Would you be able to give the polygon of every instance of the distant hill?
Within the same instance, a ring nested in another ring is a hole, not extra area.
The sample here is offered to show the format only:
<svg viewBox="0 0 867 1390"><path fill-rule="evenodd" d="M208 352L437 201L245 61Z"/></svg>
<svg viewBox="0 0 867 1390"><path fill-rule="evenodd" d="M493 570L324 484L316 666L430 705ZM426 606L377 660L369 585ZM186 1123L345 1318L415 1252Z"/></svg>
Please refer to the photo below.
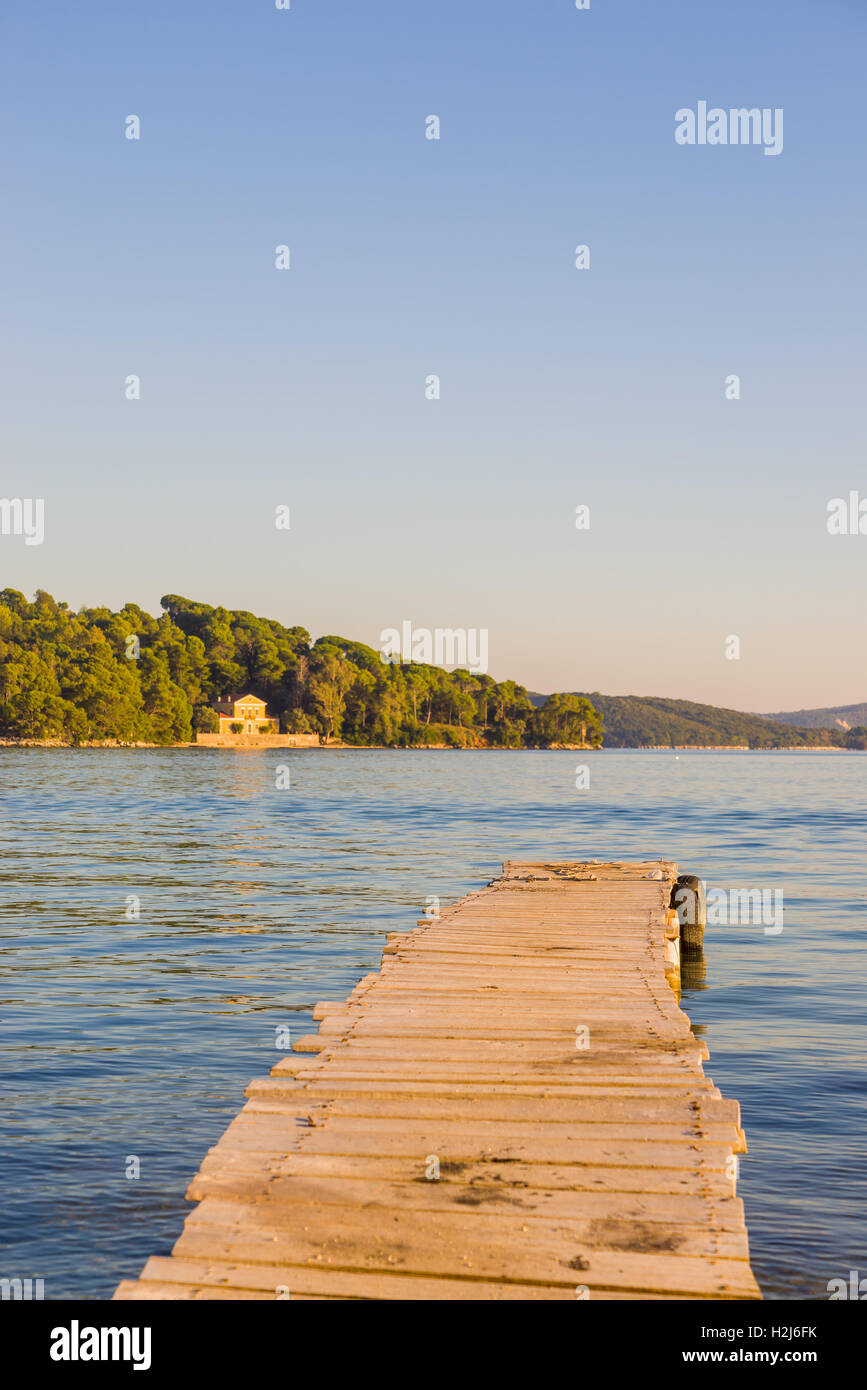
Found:
<svg viewBox="0 0 867 1390"><path fill-rule="evenodd" d="M739 746L755 748L782 748L796 746L828 746L843 743L843 731L838 728L835 735L821 725L809 728L782 721L776 722L765 716L681 700L660 697L608 696L596 692L586 696L603 717L603 747L687 746ZM543 704L547 696L529 693L534 704Z"/></svg>
<svg viewBox="0 0 867 1390"><path fill-rule="evenodd" d="M853 705L767 714L762 717L771 721L806 728L850 729L867 726L867 702Z"/></svg>

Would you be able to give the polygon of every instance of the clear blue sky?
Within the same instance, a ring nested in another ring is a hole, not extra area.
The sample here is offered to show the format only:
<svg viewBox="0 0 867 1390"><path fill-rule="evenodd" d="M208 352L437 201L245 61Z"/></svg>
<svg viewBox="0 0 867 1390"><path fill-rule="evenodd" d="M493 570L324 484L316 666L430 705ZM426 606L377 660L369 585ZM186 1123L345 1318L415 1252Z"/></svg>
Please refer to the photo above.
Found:
<svg viewBox="0 0 867 1390"><path fill-rule="evenodd" d="M867 538L827 535L826 502L855 488L866 498L864 72L867 65L867 7L861 0L595 1L583 12L570 0L294 0L288 12L265 0L82 1L8 4L2 20L4 188L3 495L45 497L46 535L41 547L1 537L2 583L83 604L137 602L151 611L171 591L376 643L383 627L487 627L491 672L538 688L669 694L756 710L867 699L863 611ZM771 159L754 147L678 147L673 113L698 104L784 108L784 153ZM574 530L575 504L591 505L591 531ZM274 507L291 505L292 531L275 530ZM573 268L576 244L591 245L590 271ZM274 248L291 246L292 270L274 269ZM742 399L724 399L727 374L741 375ZM139 374L142 400L124 400L124 379ZM741 637L741 661L724 659L727 635ZM428 374L441 376L441 400L424 399ZM124 138L127 115L141 117L141 140ZM441 118L441 140L424 139L429 114Z"/></svg>

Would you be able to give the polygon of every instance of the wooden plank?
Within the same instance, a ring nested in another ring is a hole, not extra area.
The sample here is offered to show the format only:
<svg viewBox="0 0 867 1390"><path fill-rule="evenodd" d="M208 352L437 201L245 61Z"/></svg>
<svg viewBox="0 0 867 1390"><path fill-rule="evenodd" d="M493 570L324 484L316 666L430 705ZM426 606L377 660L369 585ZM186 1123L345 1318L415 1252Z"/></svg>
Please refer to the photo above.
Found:
<svg viewBox="0 0 867 1390"><path fill-rule="evenodd" d="M735 1101L703 1097L691 1102L679 1090L650 1098L616 1094L606 1090L594 1095L563 1095L560 1090L538 1096L512 1095L494 1088L490 1094L480 1092L455 1103L435 1096L392 1100L361 1095L338 1100L334 1091L329 1092L333 1099L322 1113L329 1120L340 1115L359 1115L402 1119L420 1115L447 1124L459 1118L463 1124L472 1116L476 1121L515 1122L527 1124L545 1123L623 1122L636 1126L651 1123L678 1124L696 1133L712 1122L730 1126L733 1133L739 1128L739 1106ZM299 1101L317 1093L305 1087L300 1094L278 1083L277 1089L254 1090L256 1106L263 1111L270 1101L290 1115L300 1112ZM277 1104L285 1095L289 1102L281 1107Z"/></svg>
<svg viewBox="0 0 867 1390"><path fill-rule="evenodd" d="M650 1167L625 1168L539 1162L531 1163L490 1160L443 1161L440 1165L440 1185L470 1186L500 1182L526 1189L538 1187L548 1190L686 1193L728 1198L735 1193L731 1177L705 1166L681 1170ZM322 1154L296 1151L283 1156L271 1150L229 1149L219 1145L205 1157L199 1176L220 1175L257 1176L264 1185L274 1177L288 1176L363 1179L370 1181L418 1182L422 1173L417 1156Z"/></svg>
<svg viewBox="0 0 867 1390"><path fill-rule="evenodd" d="M150 1298L235 1297L277 1299L277 1289L287 1291L289 1299L406 1299L405 1276L392 1273L375 1274L314 1269L295 1266L264 1266L153 1257L147 1262L142 1278L149 1287L161 1291L142 1295ZM524 1301L555 1299L574 1300L576 1292L570 1287L555 1291L543 1286L527 1284L500 1284L485 1280L436 1278L414 1280L414 1297L427 1300ZM127 1280L116 1297L136 1297L135 1292L121 1293L125 1289L134 1290L136 1286ZM641 1295L611 1292L605 1298L627 1300ZM168 1293L170 1286L180 1289L187 1285L189 1292ZM666 1299L675 1295L656 1294L651 1297Z"/></svg>
<svg viewBox="0 0 867 1390"><path fill-rule="evenodd" d="M303 1147L304 1152L356 1155L420 1157L433 1153L448 1161L548 1162L603 1167L613 1166L697 1171L703 1166L722 1172L731 1170L730 1157L735 1151L734 1142L685 1142L678 1136L670 1141L606 1137L587 1139L584 1125L571 1132L558 1125L555 1133L539 1135L538 1126L525 1126L521 1135L500 1122L472 1126L457 1124L451 1127L433 1122L428 1127L411 1129L397 1121L391 1131L370 1121L357 1126L335 1121L286 1135L285 1151ZM272 1128L249 1125L233 1132L233 1146L261 1152L263 1143L284 1151Z"/></svg>
<svg viewBox="0 0 867 1390"><path fill-rule="evenodd" d="M599 1293L610 1290L696 1294L729 1299L756 1297L756 1286L747 1260L713 1256L673 1255L657 1250L646 1254L586 1249L559 1231L545 1241L541 1249L535 1229L518 1238L515 1233L494 1248L484 1244L468 1253L462 1240L458 1247L439 1244L415 1253L411 1227L402 1233L411 1255L410 1261L389 1242L377 1242L377 1229L367 1233L368 1245L356 1245L357 1233L337 1229L299 1231L295 1239L257 1230L251 1221L242 1230L206 1225L188 1226L174 1248L181 1258L200 1258L278 1264L318 1261L321 1267L401 1271L407 1274L403 1297L415 1298L414 1279L420 1274L461 1274L511 1283L516 1269L526 1272L524 1281L573 1290L579 1284ZM418 1272L417 1263L426 1266Z"/></svg>
<svg viewBox="0 0 867 1390"><path fill-rule="evenodd" d="M702 1072L703 1054L699 1048L685 1045L677 1046L655 1040L639 1043L628 1040L595 1040L587 1049L577 1049L574 1035L562 1034L558 1037L544 1041L499 1039L427 1038L395 1037L390 1040L356 1034L347 1039L339 1055L348 1059L379 1060L396 1053L407 1060L426 1062L445 1061L463 1061L490 1062L495 1065L551 1066L562 1063L570 1068L591 1062L595 1065L618 1063L622 1065L625 1059L640 1067L651 1065L664 1069L691 1067L697 1074ZM277 1064L273 1069L276 1074L295 1065L294 1059ZM335 1045L319 1037L320 1051Z"/></svg>
<svg viewBox="0 0 867 1390"><path fill-rule="evenodd" d="M323 1152L327 1136L345 1148L354 1142L352 1136L366 1134L374 1145L379 1140L384 1154L410 1156L418 1154L420 1147L431 1153L431 1136L441 1135L453 1148L460 1142L461 1152L478 1152L486 1156L500 1138L511 1145L522 1144L527 1161L544 1162L545 1148L534 1144L533 1123L494 1118L477 1120L471 1116L455 1116L450 1127L424 1115L400 1119L341 1114L316 1125L317 1133L287 1147L287 1151ZM554 1122L550 1136L551 1153L559 1155L572 1152L576 1163L591 1162L597 1150L586 1146L618 1144L623 1154L646 1163L661 1162L661 1144L666 1152L679 1146L686 1151L687 1163L710 1149L728 1149L735 1153L744 1152L741 1132L728 1125L704 1125L700 1129L673 1123L597 1123L585 1121L575 1124ZM270 1112L252 1115L249 1122L225 1142L230 1147L251 1148L254 1140L279 1143L279 1137L271 1127L254 1124L255 1119L270 1118Z"/></svg>
<svg viewBox="0 0 867 1390"><path fill-rule="evenodd" d="M413 1206L391 1208L387 1216L374 1204L358 1206L301 1207L264 1198L254 1201L240 1201L208 1196L188 1215L177 1249L190 1233L206 1237L213 1228L223 1238L228 1231L240 1244L254 1236L263 1236L288 1263L303 1263L330 1256L342 1266L364 1268L399 1263L418 1273L449 1273L452 1252L459 1251L476 1273L501 1278L514 1251L527 1280L544 1281L546 1274L573 1259L576 1252L665 1253L672 1256L709 1257L737 1261L747 1258L746 1232L742 1221L736 1230L725 1230L706 1222L699 1225L635 1215L562 1217L532 1216L505 1206L493 1212L475 1208L435 1211ZM640 1207L657 1199L644 1196L615 1199Z"/></svg>
<svg viewBox="0 0 867 1390"><path fill-rule="evenodd" d="M250 1102L220 1140L220 1144L245 1143L250 1135L258 1135L269 1142L290 1141L294 1151L302 1140L311 1151L319 1136L360 1130L387 1145L392 1135L414 1144L425 1143L430 1133L440 1133L454 1143L460 1137L478 1144L501 1137L519 1140L535 1140L538 1121L527 1117L526 1111L506 1110L507 1101L492 1100L486 1113L477 1114L469 1101L432 1111L443 1103L436 1097L434 1103L362 1097L305 1108L274 1102ZM731 1122L696 1119L681 1120L675 1115L658 1115L655 1121L637 1120L627 1112L622 1119L590 1111L577 1120L567 1108L551 1113L549 1140L558 1145L573 1143L576 1155L580 1155L579 1141L628 1141L652 1156L652 1144L658 1140L672 1146L680 1141L690 1150L707 1143L739 1144L743 1132Z"/></svg>
<svg viewBox="0 0 867 1390"><path fill-rule="evenodd" d="M503 1211L526 1220L570 1220L587 1219L639 1223L658 1222L701 1229L710 1228L743 1234L744 1226L743 1203L730 1195L723 1198L665 1193L639 1193L533 1188L493 1179L473 1184L426 1181L421 1163L415 1182L346 1178L300 1178L296 1175L270 1178L264 1200L262 1182L251 1175L225 1174L199 1175L193 1182L187 1196L198 1202L208 1195L229 1203L264 1201L288 1207L338 1206L362 1209L387 1220L390 1212L400 1209L458 1214L476 1212L498 1215Z"/></svg>
<svg viewBox="0 0 867 1390"><path fill-rule="evenodd" d="M609 1080L564 1082L498 1083L492 1080L461 1083L451 1080L414 1082L404 1077L391 1079L387 1076L364 1078L359 1076L339 1074L333 1077L313 1076L306 1072L302 1077L303 1093L313 1099L362 1093L396 1097L418 1095L463 1098L484 1094L523 1096L555 1095L565 1097L622 1095L649 1098L663 1098L668 1091L696 1100L720 1095L710 1081L703 1083L694 1080L678 1089L673 1083L642 1083L635 1078L618 1083ZM264 1078L251 1084L248 1094L292 1097L297 1093L292 1078ZM274 1089L265 1086L266 1081L274 1081Z"/></svg>

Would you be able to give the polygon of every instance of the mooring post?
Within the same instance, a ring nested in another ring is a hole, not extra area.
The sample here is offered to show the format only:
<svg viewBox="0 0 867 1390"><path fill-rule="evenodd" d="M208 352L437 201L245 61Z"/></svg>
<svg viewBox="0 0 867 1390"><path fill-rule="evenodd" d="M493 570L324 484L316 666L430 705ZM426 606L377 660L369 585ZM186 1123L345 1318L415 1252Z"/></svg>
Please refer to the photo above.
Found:
<svg viewBox="0 0 867 1390"><path fill-rule="evenodd" d="M695 875L679 875L672 888L671 906L677 913L680 926L680 941L683 954L694 954L701 953L703 949L703 936L706 920L706 895L704 882Z"/></svg>

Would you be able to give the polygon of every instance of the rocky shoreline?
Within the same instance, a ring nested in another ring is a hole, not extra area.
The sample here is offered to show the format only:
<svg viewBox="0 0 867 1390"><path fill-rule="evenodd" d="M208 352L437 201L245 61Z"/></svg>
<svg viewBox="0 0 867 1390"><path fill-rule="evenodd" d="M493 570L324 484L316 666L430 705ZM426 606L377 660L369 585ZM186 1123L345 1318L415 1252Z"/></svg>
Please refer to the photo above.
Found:
<svg viewBox="0 0 867 1390"><path fill-rule="evenodd" d="M113 740L72 742L55 739L20 739L0 738L0 749L6 747L132 749L182 749L202 751L274 751L277 747L299 751L336 749L366 751L392 751L509 752L571 751L597 753L627 751L695 752L832 753L859 751L832 745L806 745L753 749L745 745L642 745L604 748L577 744L552 744L548 748L460 747L446 743L399 745L360 745L331 740L300 749L288 744L276 744L263 737L262 742L222 746L188 742L177 743L127 742Z"/></svg>

